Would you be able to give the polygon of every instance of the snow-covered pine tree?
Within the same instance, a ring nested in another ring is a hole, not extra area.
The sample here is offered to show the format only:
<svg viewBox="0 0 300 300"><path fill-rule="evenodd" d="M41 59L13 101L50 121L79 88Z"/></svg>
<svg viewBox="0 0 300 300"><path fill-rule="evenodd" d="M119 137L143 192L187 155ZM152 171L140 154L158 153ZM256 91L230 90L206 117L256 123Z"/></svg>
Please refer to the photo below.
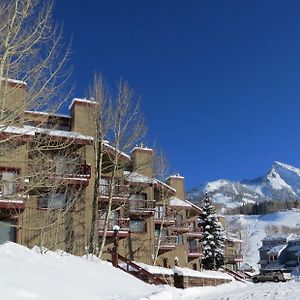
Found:
<svg viewBox="0 0 300 300"><path fill-rule="evenodd" d="M215 208L210 197L206 194L202 204L203 216L201 221L203 228L203 236L202 240L203 250L204 257L202 261L204 269L211 270L216 270L224 265L224 250L225 232L222 225L218 220L217 216L215 213Z"/></svg>

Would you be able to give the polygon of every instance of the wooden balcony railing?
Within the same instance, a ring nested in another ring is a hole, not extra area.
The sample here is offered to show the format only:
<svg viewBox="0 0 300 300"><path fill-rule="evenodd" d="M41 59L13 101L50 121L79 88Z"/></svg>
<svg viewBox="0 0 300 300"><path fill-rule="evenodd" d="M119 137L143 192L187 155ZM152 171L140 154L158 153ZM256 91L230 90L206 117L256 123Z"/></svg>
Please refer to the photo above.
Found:
<svg viewBox="0 0 300 300"><path fill-rule="evenodd" d="M186 221L177 221L177 219L174 225L173 230L173 231L178 233L182 233L189 232L191 229L188 222Z"/></svg>
<svg viewBox="0 0 300 300"><path fill-rule="evenodd" d="M243 261L243 256L240 254L231 254L229 255L225 255L225 261L228 263L232 263L239 262Z"/></svg>
<svg viewBox="0 0 300 300"><path fill-rule="evenodd" d="M120 218L116 219L109 219L108 221L107 236L113 236L114 232L113 229L115 225L119 226L120 228L118 233L118 237L121 238L128 237L129 235L129 223L130 219L128 218ZM100 218L99 221L99 228L98 232L99 236L102 236L104 234L104 230L105 222L104 218Z"/></svg>
<svg viewBox="0 0 300 300"><path fill-rule="evenodd" d="M118 185L113 186L112 191L112 195L113 197L128 198L129 194L129 185L122 185L118 184ZM101 196L108 197L109 195L110 186L108 183L106 184L101 183L99 186L99 189Z"/></svg>
<svg viewBox="0 0 300 300"><path fill-rule="evenodd" d="M91 166L85 163L65 162L60 163L53 161L51 161L46 164L45 169L48 170L48 174L53 177L56 177L64 179L89 179L91 176Z"/></svg>
<svg viewBox="0 0 300 300"><path fill-rule="evenodd" d="M170 251L176 248L177 242L177 237L175 236L168 236L166 237L162 237L159 242L159 240L160 239L156 238L156 244L159 248L159 251Z"/></svg>
<svg viewBox="0 0 300 300"><path fill-rule="evenodd" d="M187 233L187 237L192 237L190 238L197 237L202 237L203 233L203 229L202 227L194 226L196 225L192 222L188 222L189 230Z"/></svg>
<svg viewBox="0 0 300 300"><path fill-rule="evenodd" d="M0 185L0 209L24 209L25 207L25 199L27 199L27 196L23 189L22 185L16 182L1 182Z"/></svg>
<svg viewBox="0 0 300 300"><path fill-rule="evenodd" d="M155 215L154 220L155 218L155 224L162 224L166 226L174 225L176 221L175 213L171 212L162 213L162 212L155 211Z"/></svg>
<svg viewBox="0 0 300 300"><path fill-rule="evenodd" d="M188 257L190 258L194 258L201 257L203 254L201 245L197 245L193 246L188 246L187 253L188 253Z"/></svg>
<svg viewBox="0 0 300 300"><path fill-rule="evenodd" d="M128 200L129 208L129 212L130 214L141 215L145 215L154 214L155 210L155 201L153 200L135 199L130 199Z"/></svg>

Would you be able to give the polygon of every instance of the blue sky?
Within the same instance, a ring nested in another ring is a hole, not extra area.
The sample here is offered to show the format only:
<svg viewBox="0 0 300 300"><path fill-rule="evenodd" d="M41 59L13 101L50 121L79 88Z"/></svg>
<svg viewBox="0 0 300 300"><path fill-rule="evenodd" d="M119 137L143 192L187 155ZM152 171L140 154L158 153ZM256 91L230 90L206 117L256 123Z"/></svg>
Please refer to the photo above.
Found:
<svg viewBox="0 0 300 300"><path fill-rule="evenodd" d="M146 141L149 146L155 144L165 151L171 164L170 171L179 173L186 177L186 187L190 188L203 182L223 178L234 180L257 177L268 171L273 161L277 160L300 167L300 13L300 1L212 0L85 0L57 1L55 8L55 20L64 24L64 34L67 42L72 37L73 54L71 60L74 70L72 78L77 84L73 96L84 97L94 72L100 71L112 88L120 77L125 78L142 99L141 105L149 128Z"/></svg>

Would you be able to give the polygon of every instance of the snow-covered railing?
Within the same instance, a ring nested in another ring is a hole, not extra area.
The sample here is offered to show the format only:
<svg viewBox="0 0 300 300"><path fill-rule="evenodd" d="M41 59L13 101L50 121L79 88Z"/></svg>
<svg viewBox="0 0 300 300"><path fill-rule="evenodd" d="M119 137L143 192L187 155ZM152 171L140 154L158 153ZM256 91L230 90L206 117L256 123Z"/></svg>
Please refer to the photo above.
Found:
<svg viewBox="0 0 300 300"><path fill-rule="evenodd" d="M196 245L192 246L189 246L187 250L188 256L191 257L201 257L203 254L201 245Z"/></svg>
<svg viewBox="0 0 300 300"><path fill-rule="evenodd" d="M176 219L175 214L173 211L169 211L163 212L159 211L155 211L155 223L158 224L162 223L162 222L166 225L171 225L175 224Z"/></svg>
<svg viewBox="0 0 300 300"><path fill-rule="evenodd" d="M27 199L27 196L23 191L22 185L20 183L12 182L1 182L0 185L0 208L7 209L24 209L25 207L25 199Z"/></svg>
<svg viewBox="0 0 300 300"><path fill-rule="evenodd" d="M138 213L149 212L154 213L155 207L155 201L153 200L132 199L129 199L129 211L132 213Z"/></svg>
<svg viewBox="0 0 300 300"><path fill-rule="evenodd" d="M120 227L119 231L129 231L129 218L120 218L116 219L112 219L108 220L108 225L107 227L108 231L113 231L114 226L116 226L116 225ZM99 221L99 229L100 231L104 229L105 224L105 220L104 218L100 218Z"/></svg>
<svg viewBox="0 0 300 300"><path fill-rule="evenodd" d="M46 165L46 167L50 176L63 178L78 179L89 179L91 175L91 166L85 163L80 164L72 162L63 162L49 161Z"/></svg>
<svg viewBox="0 0 300 300"><path fill-rule="evenodd" d="M242 261L243 260L243 256L240 254L233 254L229 255L225 255L227 256L225 258L227 263L234 262Z"/></svg>
<svg viewBox="0 0 300 300"><path fill-rule="evenodd" d="M113 187L112 196L115 197L119 197L121 198L128 197L129 193L129 185L122 184L118 184L114 186ZM110 187L109 183L100 183L99 189L100 189L101 196L109 196L109 191Z"/></svg>
<svg viewBox="0 0 300 300"><path fill-rule="evenodd" d="M169 236L165 237L162 237L159 241L159 238L156 238L156 245L158 245L159 249L160 250L164 250L169 251L167 250L172 250L176 247L177 243L177 236Z"/></svg>

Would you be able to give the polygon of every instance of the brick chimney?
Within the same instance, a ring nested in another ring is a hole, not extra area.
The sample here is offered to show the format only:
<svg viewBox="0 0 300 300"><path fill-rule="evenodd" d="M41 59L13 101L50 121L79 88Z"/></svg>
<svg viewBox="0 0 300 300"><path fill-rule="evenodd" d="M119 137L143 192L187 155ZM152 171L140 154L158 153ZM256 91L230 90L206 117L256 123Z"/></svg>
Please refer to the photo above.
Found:
<svg viewBox="0 0 300 300"><path fill-rule="evenodd" d="M69 108L71 112L71 130L74 131L78 132L85 135L94 136L95 134L96 126L95 122L97 115L96 116L97 112L96 105L98 104L94 101L89 100L85 99L74 98Z"/></svg>
<svg viewBox="0 0 300 300"><path fill-rule="evenodd" d="M176 175L169 176L167 179L167 184L171 186L172 188L176 189L176 193L175 196L180 199L184 200L185 198L184 180L184 177L179 175L180 174L174 174Z"/></svg>
<svg viewBox="0 0 300 300"><path fill-rule="evenodd" d="M149 177L153 177L153 165L152 167L153 161L153 149L147 148L142 144L139 146L134 148L131 153L131 158L133 162L133 168L135 172L142 174Z"/></svg>
<svg viewBox="0 0 300 300"><path fill-rule="evenodd" d="M2 105L3 113L7 112L11 114L12 120L11 120L13 125L18 126L22 125L24 118L25 105L26 87L27 86L26 82L7 78L0 78L1 82L0 97L2 100Z"/></svg>

